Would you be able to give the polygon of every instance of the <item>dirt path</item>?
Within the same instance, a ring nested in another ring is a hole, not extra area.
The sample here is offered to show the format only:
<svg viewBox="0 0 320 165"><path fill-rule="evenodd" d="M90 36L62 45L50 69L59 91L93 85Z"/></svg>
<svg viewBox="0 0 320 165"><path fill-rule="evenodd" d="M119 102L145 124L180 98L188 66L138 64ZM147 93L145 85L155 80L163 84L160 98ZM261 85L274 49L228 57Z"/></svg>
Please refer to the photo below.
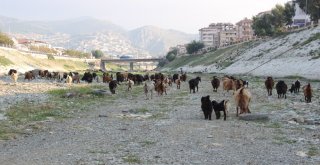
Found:
<svg viewBox="0 0 320 165"><path fill-rule="evenodd" d="M202 75L199 92L195 94L189 94L188 85L183 83L181 89L170 88L167 96L156 96L151 100L145 100L141 86L130 92L125 91L125 86L120 86L112 102L107 100L70 119L66 119L62 121L46 121L42 123L46 129L40 132L28 134L15 140L5 141L0 142L0 161L2 165L23 164L145 164L199 164L203 165L222 164L316 164L320 164L319 125L315 124L308 125L305 121L298 123L292 119L300 117L316 121L320 118L319 95L315 95L311 104L307 104L301 101L302 94L288 94L288 99L279 100L275 96L267 97L261 79L251 78L249 89L254 96L250 106L253 113L268 113L272 120L266 122L242 121L235 117L235 109L231 93L223 94L220 87L218 93L213 93L209 77ZM200 97L210 95L211 99L229 99L231 103L230 111L227 121L219 120L205 121L200 108ZM47 89L62 87L52 84ZM311 84L317 89L317 81ZM20 87L19 83L11 89L16 89ZM2 93L1 97L5 97Z"/></svg>

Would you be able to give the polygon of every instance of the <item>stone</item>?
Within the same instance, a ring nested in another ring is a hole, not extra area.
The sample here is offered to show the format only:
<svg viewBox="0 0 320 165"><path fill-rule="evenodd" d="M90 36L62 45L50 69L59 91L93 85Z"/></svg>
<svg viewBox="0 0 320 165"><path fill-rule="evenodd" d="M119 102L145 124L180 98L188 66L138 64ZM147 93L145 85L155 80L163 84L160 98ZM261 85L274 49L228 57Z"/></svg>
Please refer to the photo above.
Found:
<svg viewBox="0 0 320 165"><path fill-rule="evenodd" d="M269 116L266 114L254 114L250 113L252 114L243 114L239 115L239 120L250 121L267 121L269 120Z"/></svg>
<svg viewBox="0 0 320 165"><path fill-rule="evenodd" d="M315 125L315 120L311 119L305 119L305 123L309 125Z"/></svg>

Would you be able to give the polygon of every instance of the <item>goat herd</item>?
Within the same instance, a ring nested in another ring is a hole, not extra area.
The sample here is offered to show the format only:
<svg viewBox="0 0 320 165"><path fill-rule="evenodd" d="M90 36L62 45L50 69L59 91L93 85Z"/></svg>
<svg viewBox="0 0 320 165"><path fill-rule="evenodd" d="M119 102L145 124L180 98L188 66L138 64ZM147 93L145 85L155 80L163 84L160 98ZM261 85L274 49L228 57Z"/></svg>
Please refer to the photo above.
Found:
<svg viewBox="0 0 320 165"><path fill-rule="evenodd" d="M53 79L59 82L64 82L69 84L74 83L80 83L80 80L90 83L94 81L100 82L97 72L102 72L102 83L109 83L109 88L111 93L115 95L117 86L126 81L127 89L129 92L134 84L139 85L145 84L143 88L146 99L153 98L153 91L157 92L158 96L163 95L163 93L167 94L167 88L172 86L175 82L177 89L180 89L181 82L186 82L187 78L187 73L179 74L174 74L173 76L156 73L149 76L149 74L144 75L125 72L119 72L115 73L116 77L115 80L112 73L108 73L101 70L93 72L85 72L81 79L79 72L50 72L47 70L42 70L36 69L24 73L24 79L30 81L38 77L40 78ZM222 79L222 85L223 91L227 91L232 90L236 106L236 115L244 113L250 113L249 104L252 96L248 89L249 82L241 79L237 79L232 76L224 76ZM222 100L220 103L215 100L210 101L210 95L201 97L201 108L206 119L211 120L211 116L213 109L218 120L221 116L221 110L224 114L224 120L226 120L228 105L228 100ZM288 85L283 81L281 80L277 82L275 87L279 98L286 98L286 94L288 90ZM201 77L197 77L188 81L190 93L198 91L198 85L201 81ZM311 102L312 92L310 82L302 88L304 93L305 100L308 104ZM267 77L265 81L265 86L267 90L268 96L271 96L275 83L272 77ZM217 90L220 86L220 79L215 76L212 77L211 84L213 88L213 92L217 92ZM292 93L298 93L301 85L298 79L291 87L289 90ZM18 72L14 69L10 69L8 73L14 83L16 83L18 78Z"/></svg>

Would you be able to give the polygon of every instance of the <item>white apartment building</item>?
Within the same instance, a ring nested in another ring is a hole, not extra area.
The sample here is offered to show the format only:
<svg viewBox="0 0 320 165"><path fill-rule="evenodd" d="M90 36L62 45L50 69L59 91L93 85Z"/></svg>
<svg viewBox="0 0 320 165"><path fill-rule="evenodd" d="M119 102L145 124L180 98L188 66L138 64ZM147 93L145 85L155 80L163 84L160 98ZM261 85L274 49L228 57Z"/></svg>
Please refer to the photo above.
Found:
<svg viewBox="0 0 320 165"><path fill-rule="evenodd" d="M254 35L252 27L252 20L245 18L245 19L238 22L236 26L230 23L213 23L209 25L209 27L202 28L199 30L200 36L200 41L204 42L205 47L216 47L214 48L230 45L239 42L246 41L250 40L254 38Z"/></svg>

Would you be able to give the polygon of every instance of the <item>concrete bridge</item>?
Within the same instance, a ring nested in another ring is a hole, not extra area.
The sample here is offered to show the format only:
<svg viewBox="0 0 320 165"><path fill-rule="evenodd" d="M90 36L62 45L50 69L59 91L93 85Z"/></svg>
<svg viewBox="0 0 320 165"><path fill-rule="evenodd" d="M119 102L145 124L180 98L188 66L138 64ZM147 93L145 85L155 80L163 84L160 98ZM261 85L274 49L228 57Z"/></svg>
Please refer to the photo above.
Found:
<svg viewBox="0 0 320 165"><path fill-rule="evenodd" d="M101 59L100 68L105 71L106 71L105 64L105 63L109 62L120 63L129 63L130 65L130 70L133 70L133 63L136 62L158 62L163 59L159 58L155 58L143 59L133 59L127 58L129 59Z"/></svg>

